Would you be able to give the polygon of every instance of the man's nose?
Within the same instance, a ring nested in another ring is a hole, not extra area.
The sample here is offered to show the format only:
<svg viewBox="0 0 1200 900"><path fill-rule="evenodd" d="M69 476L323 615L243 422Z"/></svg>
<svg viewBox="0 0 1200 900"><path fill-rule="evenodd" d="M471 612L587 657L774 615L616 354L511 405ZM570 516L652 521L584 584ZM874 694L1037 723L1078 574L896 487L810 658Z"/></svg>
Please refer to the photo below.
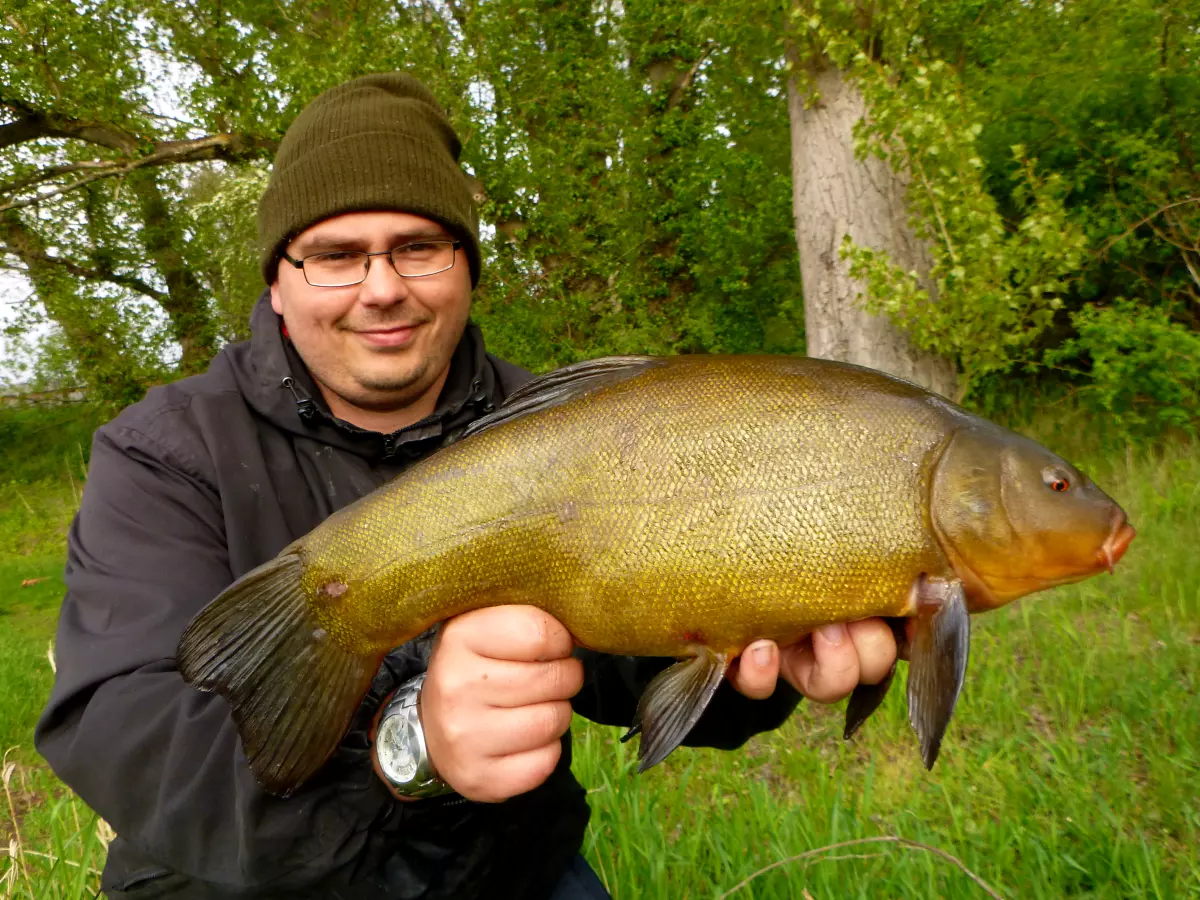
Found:
<svg viewBox="0 0 1200 900"><path fill-rule="evenodd" d="M410 290L407 280L398 275L392 265L389 254L368 256L368 269L366 277L360 287L360 301L367 305L386 306L402 302L409 296Z"/></svg>

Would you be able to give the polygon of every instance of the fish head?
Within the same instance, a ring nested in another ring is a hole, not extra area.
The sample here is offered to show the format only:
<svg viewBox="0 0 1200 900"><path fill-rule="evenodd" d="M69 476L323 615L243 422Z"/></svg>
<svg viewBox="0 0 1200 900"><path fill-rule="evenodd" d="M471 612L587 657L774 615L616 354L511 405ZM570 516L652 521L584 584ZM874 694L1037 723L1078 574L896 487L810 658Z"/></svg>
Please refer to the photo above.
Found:
<svg viewBox="0 0 1200 900"><path fill-rule="evenodd" d="M938 539L965 587L971 612L998 607L1026 594L1083 579L1103 571L1112 571L1136 534L1120 506L1077 468L1036 442L998 427L981 425L955 431L938 462L931 494L931 519Z"/></svg>

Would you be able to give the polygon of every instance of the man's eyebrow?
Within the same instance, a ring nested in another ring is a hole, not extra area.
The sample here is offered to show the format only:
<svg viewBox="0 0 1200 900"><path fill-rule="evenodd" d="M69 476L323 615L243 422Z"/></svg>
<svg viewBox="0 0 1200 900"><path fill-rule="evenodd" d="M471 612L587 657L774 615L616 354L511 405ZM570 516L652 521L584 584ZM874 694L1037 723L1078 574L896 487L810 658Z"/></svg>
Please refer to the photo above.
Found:
<svg viewBox="0 0 1200 900"><path fill-rule="evenodd" d="M318 235L301 240L296 247L297 252L305 255L336 250L364 250L370 242L360 237L352 237L334 234ZM425 228L412 231L394 233L389 239L389 245L393 247L416 240L427 239L452 239L443 229Z"/></svg>

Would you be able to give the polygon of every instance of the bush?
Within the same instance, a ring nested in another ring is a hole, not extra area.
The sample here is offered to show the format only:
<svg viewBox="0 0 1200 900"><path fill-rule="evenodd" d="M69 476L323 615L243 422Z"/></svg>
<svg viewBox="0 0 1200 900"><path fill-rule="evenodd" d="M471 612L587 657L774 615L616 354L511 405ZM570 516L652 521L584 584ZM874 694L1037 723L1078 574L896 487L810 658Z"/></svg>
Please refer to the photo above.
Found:
<svg viewBox="0 0 1200 900"><path fill-rule="evenodd" d="M1046 354L1046 363L1084 372L1089 381L1079 392L1080 401L1111 416L1113 426L1133 437L1148 437L1176 428L1195 436L1200 422L1200 335L1171 320L1166 310L1119 299L1112 307L1087 306L1071 316L1077 335Z"/></svg>

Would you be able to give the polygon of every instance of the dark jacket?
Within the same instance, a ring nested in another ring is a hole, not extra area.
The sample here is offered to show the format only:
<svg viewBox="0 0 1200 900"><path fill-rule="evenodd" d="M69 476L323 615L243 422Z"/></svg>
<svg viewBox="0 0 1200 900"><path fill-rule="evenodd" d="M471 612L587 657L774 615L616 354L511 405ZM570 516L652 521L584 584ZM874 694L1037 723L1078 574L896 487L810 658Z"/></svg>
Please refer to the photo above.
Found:
<svg viewBox="0 0 1200 900"><path fill-rule="evenodd" d="M456 796L405 804L394 800L371 770L366 728L382 697L426 666L429 641L418 639L390 654L342 747L318 774L287 800L263 793L249 770L225 700L188 687L175 668L176 643L191 618L224 587L342 508L457 436L467 424L496 406L530 374L485 353L481 333L471 324L457 349L434 415L393 435L368 432L332 417L263 295L252 317L252 341L223 348L205 374L156 389L96 432L84 500L69 535L65 596L57 636L58 669L53 694L37 728L36 745L60 777L116 829L102 881L111 898L474 898L547 896L581 845L589 813L584 792L570 773L569 734L560 766L543 786L501 804L474 804ZM577 712L602 722L629 725L641 689L664 661L585 654L586 684L574 703ZM734 748L755 732L776 726L794 709L796 694L783 686L770 701L749 702L724 685L687 743Z"/></svg>

